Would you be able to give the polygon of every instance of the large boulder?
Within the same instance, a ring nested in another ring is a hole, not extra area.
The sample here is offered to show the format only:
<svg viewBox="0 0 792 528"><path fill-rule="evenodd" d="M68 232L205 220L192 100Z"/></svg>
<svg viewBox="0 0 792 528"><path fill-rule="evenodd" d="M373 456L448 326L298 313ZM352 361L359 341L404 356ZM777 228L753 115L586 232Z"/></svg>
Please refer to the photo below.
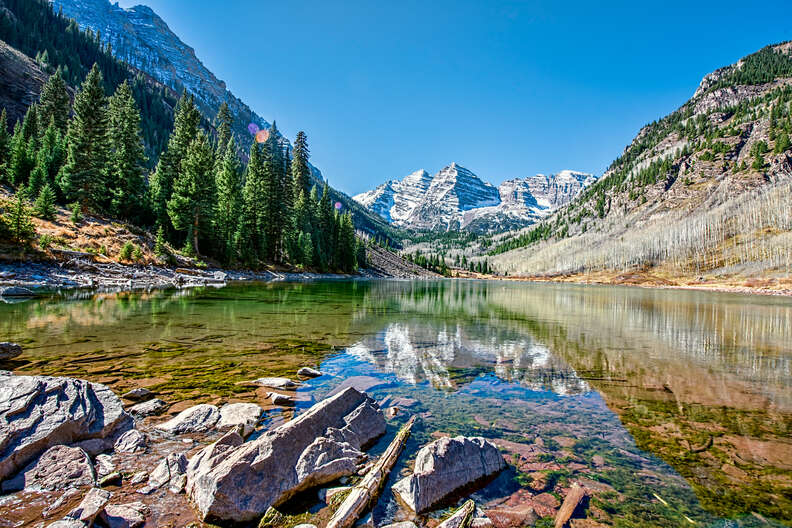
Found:
<svg viewBox="0 0 792 528"><path fill-rule="evenodd" d="M14 477L6 480L1 484L4 492L26 489L45 490L49 491L65 489L71 487L93 487L96 482L95 470L87 453L80 448L57 445L47 450L36 460L32 462Z"/></svg>
<svg viewBox="0 0 792 528"><path fill-rule="evenodd" d="M507 466L496 446L481 437L468 437L458 436L454 438L441 438L423 447L417 454L413 474L397 482L393 487L394 492L411 508L417 513L425 512L455 491L499 472Z"/></svg>
<svg viewBox="0 0 792 528"><path fill-rule="evenodd" d="M147 449L148 440L147 436L136 429L131 429L119 437L115 443L113 448L116 453L130 453L143 452Z"/></svg>
<svg viewBox="0 0 792 528"><path fill-rule="evenodd" d="M206 432L211 430L220 419L220 414L219 410L216 406L209 404L199 404L186 409L171 419L164 423L157 425L156 428L172 434L176 434Z"/></svg>
<svg viewBox="0 0 792 528"><path fill-rule="evenodd" d="M172 453L165 457L150 474L147 485L140 489L137 493L145 494L149 494L166 485L167 485L172 492L179 493L183 490L186 483L186 472L188 461L183 453Z"/></svg>
<svg viewBox="0 0 792 528"><path fill-rule="evenodd" d="M385 432L385 421L375 402L362 392L349 388L315 405L295 419L247 443L240 443L241 437L228 435L194 457L188 470L187 493L203 519L248 522L259 518L272 506L277 506L303 490L326 483L356 471L358 462L364 455L359 449Z"/></svg>
<svg viewBox="0 0 792 528"><path fill-rule="evenodd" d="M129 413L136 418L143 418L147 416L155 415L159 414L167 407L167 403L160 399L155 398L135 405L129 408Z"/></svg>
<svg viewBox="0 0 792 528"><path fill-rule="evenodd" d="M89 440L110 448L117 437L132 427L134 421L123 409L120 399L105 385L76 379L42 376L14 376L0 375L0 481L5 480L49 448L56 445L76 443Z"/></svg>

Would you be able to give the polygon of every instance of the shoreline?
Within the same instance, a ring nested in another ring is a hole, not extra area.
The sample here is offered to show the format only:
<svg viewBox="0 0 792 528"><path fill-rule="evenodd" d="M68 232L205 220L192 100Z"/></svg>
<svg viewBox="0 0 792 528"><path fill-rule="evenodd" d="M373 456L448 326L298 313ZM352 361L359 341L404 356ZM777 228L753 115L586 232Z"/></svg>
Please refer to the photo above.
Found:
<svg viewBox="0 0 792 528"><path fill-rule="evenodd" d="M729 293L781 297L792 297L792 279L790 279L790 287L778 289L768 289L756 286L711 282L702 282L698 284L667 284L655 283L648 280L643 282L637 281L620 281L615 277L610 280L593 278L589 276L572 275L574 276L546 277L540 276L498 277L495 280L504 280L518 282L551 283L634 287L648 289L681 290L720 293Z"/></svg>

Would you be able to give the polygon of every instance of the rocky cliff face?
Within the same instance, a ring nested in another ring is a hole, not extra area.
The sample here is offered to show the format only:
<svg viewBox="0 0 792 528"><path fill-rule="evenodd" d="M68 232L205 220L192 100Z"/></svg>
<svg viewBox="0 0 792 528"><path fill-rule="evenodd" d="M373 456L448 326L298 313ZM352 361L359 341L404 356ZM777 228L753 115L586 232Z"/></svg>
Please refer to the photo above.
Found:
<svg viewBox="0 0 792 528"><path fill-rule="evenodd" d="M41 89L48 76L33 60L17 50L0 41L0 89L0 108L6 108L9 127L13 127L17 120L22 120L27 109L31 104L38 101Z"/></svg>
<svg viewBox="0 0 792 528"><path fill-rule="evenodd" d="M395 226L417 229L464 229L479 232L493 232L511 230L529 225L558 207L567 203L596 179L591 174L565 170L556 175L545 176L541 174L527 178L508 180L497 188L483 181L472 172L453 162L432 177L423 169L415 172L400 180L391 180L371 191L357 195L354 199Z"/></svg>
<svg viewBox="0 0 792 528"><path fill-rule="evenodd" d="M253 138L246 129L251 122L262 128L269 128L269 124L229 91L223 81L218 79L197 57L193 48L184 43L155 12L145 6L139 5L126 10L106 0L52 0L55 10L62 9L65 15L75 19L81 28L100 33L102 41L110 45L115 56L150 75L180 94L185 89L195 97L197 105L205 116L213 120L222 102L227 103L234 117L234 132L242 145L248 146Z"/></svg>

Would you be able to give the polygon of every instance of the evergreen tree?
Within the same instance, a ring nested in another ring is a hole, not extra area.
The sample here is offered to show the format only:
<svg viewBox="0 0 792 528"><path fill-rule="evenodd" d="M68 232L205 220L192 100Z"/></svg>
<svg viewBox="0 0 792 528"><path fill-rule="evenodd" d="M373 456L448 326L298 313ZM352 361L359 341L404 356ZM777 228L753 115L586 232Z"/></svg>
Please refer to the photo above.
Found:
<svg viewBox="0 0 792 528"><path fill-rule="evenodd" d="M21 125L17 122L10 144L10 150L8 163L6 167L6 180L13 185L24 185L28 180L30 173L33 168L33 161L29 157L29 146L23 135Z"/></svg>
<svg viewBox="0 0 792 528"><path fill-rule="evenodd" d="M234 239L238 229L241 201L241 185L235 141L231 138L227 143L222 159L218 163L218 167L216 171L216 181L217 197L214 214L215 235L217 240L221 256L225 262L231 262L234 256Z"/></svg>
<svg viewBox="0 0 792 528"><path fill-rule="evenodd" d="M348 272L354 271L356 267L356 244L354 226L350 212L340 215L338 248L338 265L341 270Z"/></svg>
<svg viewBox="0 0 792 528"><path fill-rule="evenodd" d="M67 129L69 115L71 111L71 101L60 67L52 74L42 88L39 103L39 125L47 124L53 119L56 128L61 132L65 133Z"/></svg>
<svg viewBox="0 0 792 528"><path fill-rule="evenodd" d="M32 172L27 185L24 191L26 196L31 199L37 197L44 186L48 184L46 172L45 168L36 166Z"/></svg>
<svg viewBox="0 0 792 528"><path fill-rule="evenodd" d="M322 196L317 205L316 218L317 216L317 232L320 251L319 255L319 264L322 269L326 270L334 264L334 260L333 256L335 251L334 238L334 209L330 199L329 185L325 182Z"/></svg>
<svg viewBox="0 0 792 528"><path fill-rule="evenodd" d="M38 140L39 132L38 108L36 104L32 104L28 109L23 119L21 130L24 140L27 144L32 139Z"/></svg>
<svg viewBox="0 0 792 528"><path fill-rule="evenodd" d="M299 250L298 257L298 263L309 267L313 261L313 241L310 233L300 232L298 236L298 246Z"/></svg>
<svg viewBox="0 0 792 528"><path fill-rule="evenodd" d="M7 113L5 107L0 114L0 179L5 172L5 167L8 161L10 150L11 135L9 133L7 119Z"/></svg>
<svg viewBox="0 0 792 528"><path fill-rule="evenodd" d="M213 174L214 154L208 138L204 131L200 131L197 138L192 141L189 146L182 164L182 170L173 184L173 193L167 204L168 213L175 229L179 231L185 231L195 254L200 256L200 248L199 241L204 240L209 236L209 230L215 196L215 190Z"/></svg>
<svg viewBox="0 0 792 528"><path fill-rule="evenodd" d="M308 148L306 132L300 131L296 137L293 150L293 158L291 166L291 171L293 180L295 201L301 192L305 194L305 196L309 196L312 187L310 177L311 172L308 163L310 152Z"/></svg>
<svg viewBox="0 0 792 528"><path fill-rule="evenodd" d="M54 123L54 119L50 119L49 125L45 131L40 143L41 144L36 157L36 162L34 172L40 169L46 177L46 183L49 183L53 188L53 192L57 192L56 178L60 169L66 161L66 148L65 139L62 133L56 127Z"/></svg>
<svg viewBox="0 0 792 528"><path fill-rule="evenodd" d="M35 228L31 220L30 212L22 193L17 193L16 199L12 207L10 217L8 221L8 228L12 241L18 243L24 243L30 240L35 234Z"/></svg>
<svg viewBox="0 0 792 528"><path fill-rule="evenodd" d="M263 219L267 242L266 259L272 262L280 262L283 249L283 241L284 229L290 218L287 196L286 178L283 151L278 136L277 125L273 123L270 129L269 137L265 143L265 150L267 154L264 163L264 176L266 199L264 205L264 219Z"/></svg>
<svg viewBox="0 0 792 528"><path fill-rule="evenodd" d="M217 115L215 125L217 133L217 155L219 159L223 158L229 142L232 138L232 131L233 117L226 102L223 102L220 107Z"/></svg>
<svg viewBox="0 0 792 528"><path fill-rule="evenodd" d="M48 183L44 185L34 204L34 211L35 215L42 219L51 220L55 219L55 193L51 185Z"/></svg>
<svg viewBox="0 0 792 528"><path fill-rule="evenodd" d="M68 152L66 163L61 170L58 177L58 183L67 199L79 202L82 206L95 211L102 211L104 206L108 201L107 182L107 169L108 153L107 149L108 133L107 103L103 85L103 79L98 67L95 63L75 98L74 107L74 115L69 124L67 136Z"/></svg>
<svg viewBox="0 0 792 528"><path fill-rule="evenodd" d="M201 117L200 113L196 107L192 96L188 96L185 91L178 103L174 120L174 127L169 139L166 151L161 155L155 171L151 178L149 192L152 210L156 223L164 228L167 236L171 231L171 226L167 206L173 191L173 185L181 170L181 163L191 142L197 137Z"/></svg>
<svg viewBox="0 0 792 528"><path fill-rule="evenodd" d="M248 264L253 264L257 260L264 257L267 245L264 220L265 214L265 203L267 199L263 162L261 152L261 148L257 142L252 143L242 196L242 213L237 235L243 258Z"/></svg>
<svg viewBox="0 0 792 528"><path fill-rule="evenodd" d="M111 197L111 210L113 214L140 224L145 219L146 189L144 170L145 156L140 126L140 114L129 84L125 80L110 99L109 106L109 124L111 132L109 139L109 157L108 184Z"/></svg>

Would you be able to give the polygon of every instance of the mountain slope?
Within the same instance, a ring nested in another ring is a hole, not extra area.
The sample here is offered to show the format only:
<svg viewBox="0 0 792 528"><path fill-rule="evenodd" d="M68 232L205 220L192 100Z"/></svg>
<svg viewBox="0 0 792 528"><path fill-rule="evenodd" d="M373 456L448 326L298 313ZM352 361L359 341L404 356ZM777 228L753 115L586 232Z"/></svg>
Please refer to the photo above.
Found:
<svg viewBox="0 0 792 528"><path fill-rule="evenodd" d="M509 274L563 274L610 270L621 271L652 268L673 277L680 274L784 272L792 265L792 159L790 150L792 85L792 44L786 43L767 47L731 65L705 76L693 97L673 113L644 127L598 182L531 231L505 241L490 253L498 257L491 263Z"/></svg>
<svg viewBox="0 0 792 528"><path fill-rule="evenodd" d="M179 93L185 89L195 96L197 106L208 119L214 119L221 104L227 103L234 118L233 129L239 143L247 150L253 138L248 131L248 125L252 123L261 128L269 128L269 124L229 91L224 82L218 79L197 57L193 48L183 42L153 10L141 4L126 10L106 0L52 0L55 11L62 9L64 15L75 19L82 29L89 29L100 35L103 42L112 46L112 51L115 56L149 75Z"/></svg>
<svg viewBox="0 0 792 528"><path fill-rule="evenodd" d="M370 191L354 196L356 201L395 226L423 230L454 230L461 229L478 233L501 232L521 228L534 223L556 208L567 203L584 188L596 180L591 174L567 170L555 175L546 176L541 174L531 177L506 181L497 188L483 181L472 172L455 162L442 169L432 178L427 171L421 169L400 180L391 180Z"/></svg>

